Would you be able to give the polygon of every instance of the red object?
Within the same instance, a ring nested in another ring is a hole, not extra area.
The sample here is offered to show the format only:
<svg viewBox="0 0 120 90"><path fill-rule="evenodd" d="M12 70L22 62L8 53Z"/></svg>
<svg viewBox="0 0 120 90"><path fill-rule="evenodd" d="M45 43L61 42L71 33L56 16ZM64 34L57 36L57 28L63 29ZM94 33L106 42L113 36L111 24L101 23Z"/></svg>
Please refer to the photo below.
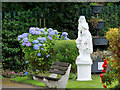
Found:
<svg viewBox="0 0 120 90"><path fill-rule="evenodd" d="M103 74L100 74L100 77L103 78Z"/></svg>
<svg viewBox="0 0 120 90"><path fill-rule="evenodd" d="M111 62L113 63L113 59Z"/></svg>
<svg viewBox="0 0 120 90"><path fill-rule="evenodd" d="M106 85L103 85L104 88L107 88Z"/></svg>
<svg viewBox="0 0 120 90"><path fill-rule="evenodd" d="M107 65L103 64L102 66L103 68L107 68Z"/></svg>
<svg viewBox="0 0 120 90"><path fill-rule="evenodd" d="M78 12L76 12L76 15L78 15Z"/></svg>
<svg viewBox="0 0 120 90"><path fill-rule="evenodd" d="M107 68L107 65L104 65L104 68Z"/></svg>
<svg viewBox="0 0 120 90"><path fill-rule="evenodd" d="M107 72L103 69L102 72L105 73Z"/></svg>
<svg viewBox="0 0 120 90"><path fill-rule="evenodd" d="M105 66L107 63L106 59L104 62Z"/></svg>
<svg viewBox="0 0 120 90"><path fill-rule="evenodd" d="M105 58L105 61L107 61L107 58Z"/></svg>

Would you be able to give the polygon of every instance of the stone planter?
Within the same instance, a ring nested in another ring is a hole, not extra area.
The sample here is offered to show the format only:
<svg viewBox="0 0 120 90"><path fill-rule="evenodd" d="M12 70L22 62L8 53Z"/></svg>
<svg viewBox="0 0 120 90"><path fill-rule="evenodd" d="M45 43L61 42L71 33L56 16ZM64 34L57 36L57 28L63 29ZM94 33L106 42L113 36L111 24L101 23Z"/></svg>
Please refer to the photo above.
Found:
<svg viewBox="0 0 120 90"><path fill-rule="evenodd" d="M90 5L91 8L93 13L97 14L102 12L103 5Z"/></svg>
<svg viewBox="0 0 120 90"><path fill-rule="evenodd" d="M103 29L104 27L104 23L106 22L102 21L98 21L98 23L96 29Z"/></svg>
<svg viewBox="0 0 120 90"><path fill-rule="evenodd" d="M93 45L97 45L95 46L100 45L106 45L107 47L108 43L108 40L104 37L99 37L97 38L93 38Z"/></svg>

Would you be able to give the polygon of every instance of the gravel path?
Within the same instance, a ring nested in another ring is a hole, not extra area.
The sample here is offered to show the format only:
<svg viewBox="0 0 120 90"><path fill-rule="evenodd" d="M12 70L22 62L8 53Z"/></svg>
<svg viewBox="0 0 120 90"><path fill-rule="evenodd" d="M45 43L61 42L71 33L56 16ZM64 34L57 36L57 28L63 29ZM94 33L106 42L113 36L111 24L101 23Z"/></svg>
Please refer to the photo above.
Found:
<svg viewBox="0 0 120 90"><path fill-rule="evenodd" d="M22 84L9 81L11 80L9 79L2 79L4 80L0 80L0 88L2 86L2 88L43 88L41 87L37 87L26 84ZM1 85L1 84L2 84L3 85Z"/></svg>

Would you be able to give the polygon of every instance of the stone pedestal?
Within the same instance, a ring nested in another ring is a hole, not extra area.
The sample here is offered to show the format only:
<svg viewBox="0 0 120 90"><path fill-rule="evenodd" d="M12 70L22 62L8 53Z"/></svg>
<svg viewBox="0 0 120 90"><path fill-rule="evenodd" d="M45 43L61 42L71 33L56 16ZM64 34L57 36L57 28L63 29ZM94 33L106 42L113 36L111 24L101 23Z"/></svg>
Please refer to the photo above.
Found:
<svg viewBox="0 0 120 90"><path fill-rule="evenodd" d="M77 80L80 81L85 81L92 80L91 77L91 69L92 61L77 61L76 59L77 71Z"/></svg>

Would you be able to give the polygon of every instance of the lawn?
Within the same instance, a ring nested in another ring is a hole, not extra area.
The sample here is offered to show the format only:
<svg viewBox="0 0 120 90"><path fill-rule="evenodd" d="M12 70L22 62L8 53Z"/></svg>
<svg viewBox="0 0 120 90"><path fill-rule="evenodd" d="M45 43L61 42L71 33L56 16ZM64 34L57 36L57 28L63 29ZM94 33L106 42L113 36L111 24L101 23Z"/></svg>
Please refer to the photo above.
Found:
<svg viewBox="0 0 120 90"><path fill-rule="evenodd" d="M34 80L30 80L29 77L25 76L26 77L17 77L13 79L10 80L13 81L21 83L31 84L35 86L40 86L45 87L45 84L41 82Z"/></svg>
<svg viewBox="0 0 120 90"><path fill-rule="evenodd" d="M92 81L75 81L69 80L67 86L67 88L103 88L101 81L101 79L99 75L92 75Z"/></svg>
<svg viewBox="0 0 120 90"><path fill-rule="evenodd" d="M72 81L74 80L68 80L67 88L103 88L100 77L99 75L92 75L92 79L94 80L90 81L74 81L76 80ZM35 80L31 80L27 77L17 77L13 79L10 80L17 82L25 83L34 85L35 86L40 86L45 87L45 84Z"/></svg>

